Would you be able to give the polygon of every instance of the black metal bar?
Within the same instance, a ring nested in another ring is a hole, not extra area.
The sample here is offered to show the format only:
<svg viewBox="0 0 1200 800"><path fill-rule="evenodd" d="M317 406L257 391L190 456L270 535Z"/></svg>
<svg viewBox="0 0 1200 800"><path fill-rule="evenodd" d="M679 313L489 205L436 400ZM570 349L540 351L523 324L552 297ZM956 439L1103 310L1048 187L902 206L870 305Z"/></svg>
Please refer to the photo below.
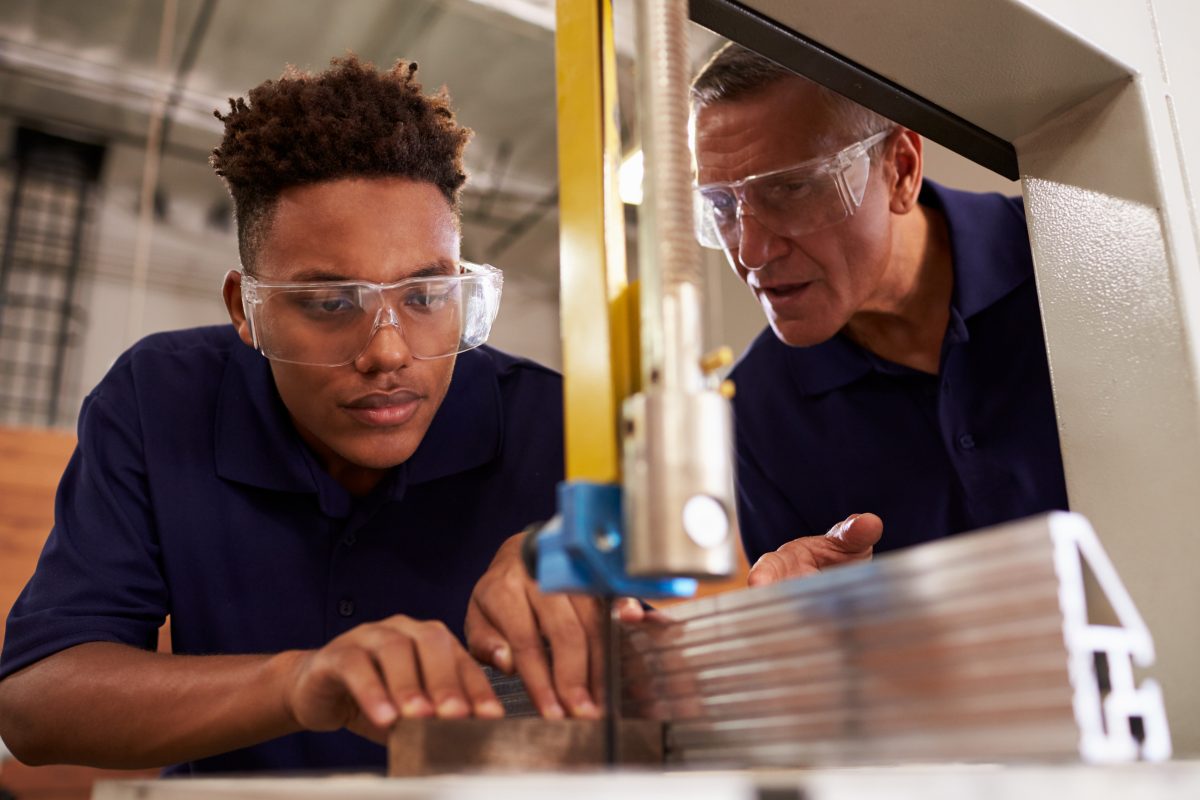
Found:
<svg viewBox="0 0 1200 800"><path fill-rule="evenodd" d="M86 176L81 175L78 184L77 206L71 240L71 253L57 315L57 340L55 344L54 366L49 393L48 424L53 427L57 422L60 395L65 369L65 357L70 337L70 321L76 285L82 261L83 238L86 225L91 186Z"/></svg>
<svg viewBox="0 0 1200 800"><path fill-rule="evenodd" d="M613 621L614 599L611 595L605 595L600 601L601 623L603 641L602 645L604 662L604 758L607 765L614 766L621 762L621 757L617 726L619 721L621 684L620 679L620 642L617 628Z"/></svg>
<svg viewBox="0 0 1200 800"><path fill-rule="evenodd" d="M690 0L690 16L693 21L798 73L910 129L1011 180L1020 178L1013 144L987 131L938 105L734 0Z"/></svg>
<svg viewBox="0 0 1200 800"><path fill-rule="evenodd" d="M27 172L27 165L24 159L16 157L14 176L10 196L3 253L0 257L0 326L2 326L8 295L8 282L14 259L21 204L20 199Z"/></svg>
<svg viewBox="0 0 1200 800"><path fill-rule="evenodd" d="M66 351L76 338L71 329L79 315L73 300L82 266L88 199L102 167L105 147L70 139L19 126L15 135L13 194L2 261L4 317L0 318L0 374L5 375L4 388L11 395L25 397L29 402L8 408L42 424L56 424L59 420L60 394L65 383Z"/></svg>

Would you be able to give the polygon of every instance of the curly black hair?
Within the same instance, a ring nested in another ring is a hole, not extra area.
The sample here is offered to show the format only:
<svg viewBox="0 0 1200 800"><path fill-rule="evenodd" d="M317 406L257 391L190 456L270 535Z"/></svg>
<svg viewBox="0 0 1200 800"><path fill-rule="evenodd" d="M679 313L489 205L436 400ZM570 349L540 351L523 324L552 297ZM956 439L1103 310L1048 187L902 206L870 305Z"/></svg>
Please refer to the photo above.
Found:
<svg viewBox="0 0 1200 800"><path fill-rule="evenodd" d="M457 214L461 189L465 181L463 151L472 131L457 124L445 88L431 96L423 95L415 76L418 64L399 61L388 71L382 72L353 54L331 60L330 69L315 75L289 66L278 80L269 80L248 91L248 98L231 98L229 113L213 112L225 125L223 141L213 152L209 162L225 183L233 199L237 223L239 252L244 268L252 270L280 193L291 187L350 177L399 177L434 183Z"/></svg>

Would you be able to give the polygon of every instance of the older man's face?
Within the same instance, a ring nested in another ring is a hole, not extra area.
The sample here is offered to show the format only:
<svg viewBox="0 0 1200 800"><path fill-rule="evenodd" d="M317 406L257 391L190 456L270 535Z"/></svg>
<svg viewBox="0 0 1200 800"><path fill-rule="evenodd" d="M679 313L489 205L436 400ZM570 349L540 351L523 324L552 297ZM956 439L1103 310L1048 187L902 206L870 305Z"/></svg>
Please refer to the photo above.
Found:
<svg viewBox="0 0 1200 800"><path fill-rule="evenodd" d="M880 165L873 158L865 195L856 213L833 226L799 236L780 235L747 210L738 224L738 243L727 252L733 267L759 300L776 335L790 346L812 346L833 337L858 311L868 310L886 273L894 244L889 195ZM728 182L789 167L833 153L853 143L854 137L843 132L807 81L787 77L748 97L703 106L696 115L695 146L699 184Z"/></svg>

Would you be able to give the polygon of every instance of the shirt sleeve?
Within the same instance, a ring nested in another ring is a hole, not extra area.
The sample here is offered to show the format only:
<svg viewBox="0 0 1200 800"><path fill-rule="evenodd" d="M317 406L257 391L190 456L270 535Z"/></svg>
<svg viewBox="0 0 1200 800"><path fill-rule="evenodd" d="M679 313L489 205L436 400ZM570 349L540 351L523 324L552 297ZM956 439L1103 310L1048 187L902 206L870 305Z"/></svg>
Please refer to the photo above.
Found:
<svg viewBox="0 0 1200 800"><path fill-rule="evenodd" d="M737 461L736 484L739 529L748 564L753 565L763 554L773 551L794 538L825 532L812 530L776 483L768 475L745 442L739 439L737 443Z"/></svg>
<svg viewBox="0 0 1200 800"><path fill-rule="evenodd" d="M135 392L110 376L84 401L78 428L79 441L59 485L55 502L55 521L33 575L9 614L0 661L0 678L74 645L95 641L122 643L153 651L159 630L168 612L168 592L162 572L145 465Z"/></svg>

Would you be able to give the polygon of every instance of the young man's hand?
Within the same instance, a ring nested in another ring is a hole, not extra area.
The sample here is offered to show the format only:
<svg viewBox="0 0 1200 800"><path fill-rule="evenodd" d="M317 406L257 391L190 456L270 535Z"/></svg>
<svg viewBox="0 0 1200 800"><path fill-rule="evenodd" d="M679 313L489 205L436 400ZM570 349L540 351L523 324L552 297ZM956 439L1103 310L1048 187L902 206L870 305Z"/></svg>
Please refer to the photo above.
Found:
<svg viewBox="0 0 1200 800"><path fill-rule="evenodd" d="M786 579L804 576L841 564L870 559L883 531L883 522L877 515L868 513L852 515L833 527L825 535L801 537L786 543L773 552L764 554L750 569L747 582L749 586L764 586Z"/></svg>
<svg viewBox="0 0 1200 800"><path fill-rule="evenodd" d="M307 730L324 731L345 727L376 741L385 742L389 726L399 718L462 718L472 715L495 719L505 714L485 674L441 621L418 621L399 614L382 621L361 625L339 636L320 649L281 654L292 659L285 687L285 704L298 725Z"/></svg>
<svg viewBox="0 0 1200 800"><path fill-rule="evenodd" d="M604 677L604 650L601 640L601 606L593 597L542 593L528 574L521 556L522 533L509 538L501 547L490 566L473 591L464 624L469 650L474 657L510 675L515 669L522 678L531 701L544 717L598 718L602 714ZM634 599L618 600L617 607L621 620L635 622L643 618L642 606Z"/></svg>

